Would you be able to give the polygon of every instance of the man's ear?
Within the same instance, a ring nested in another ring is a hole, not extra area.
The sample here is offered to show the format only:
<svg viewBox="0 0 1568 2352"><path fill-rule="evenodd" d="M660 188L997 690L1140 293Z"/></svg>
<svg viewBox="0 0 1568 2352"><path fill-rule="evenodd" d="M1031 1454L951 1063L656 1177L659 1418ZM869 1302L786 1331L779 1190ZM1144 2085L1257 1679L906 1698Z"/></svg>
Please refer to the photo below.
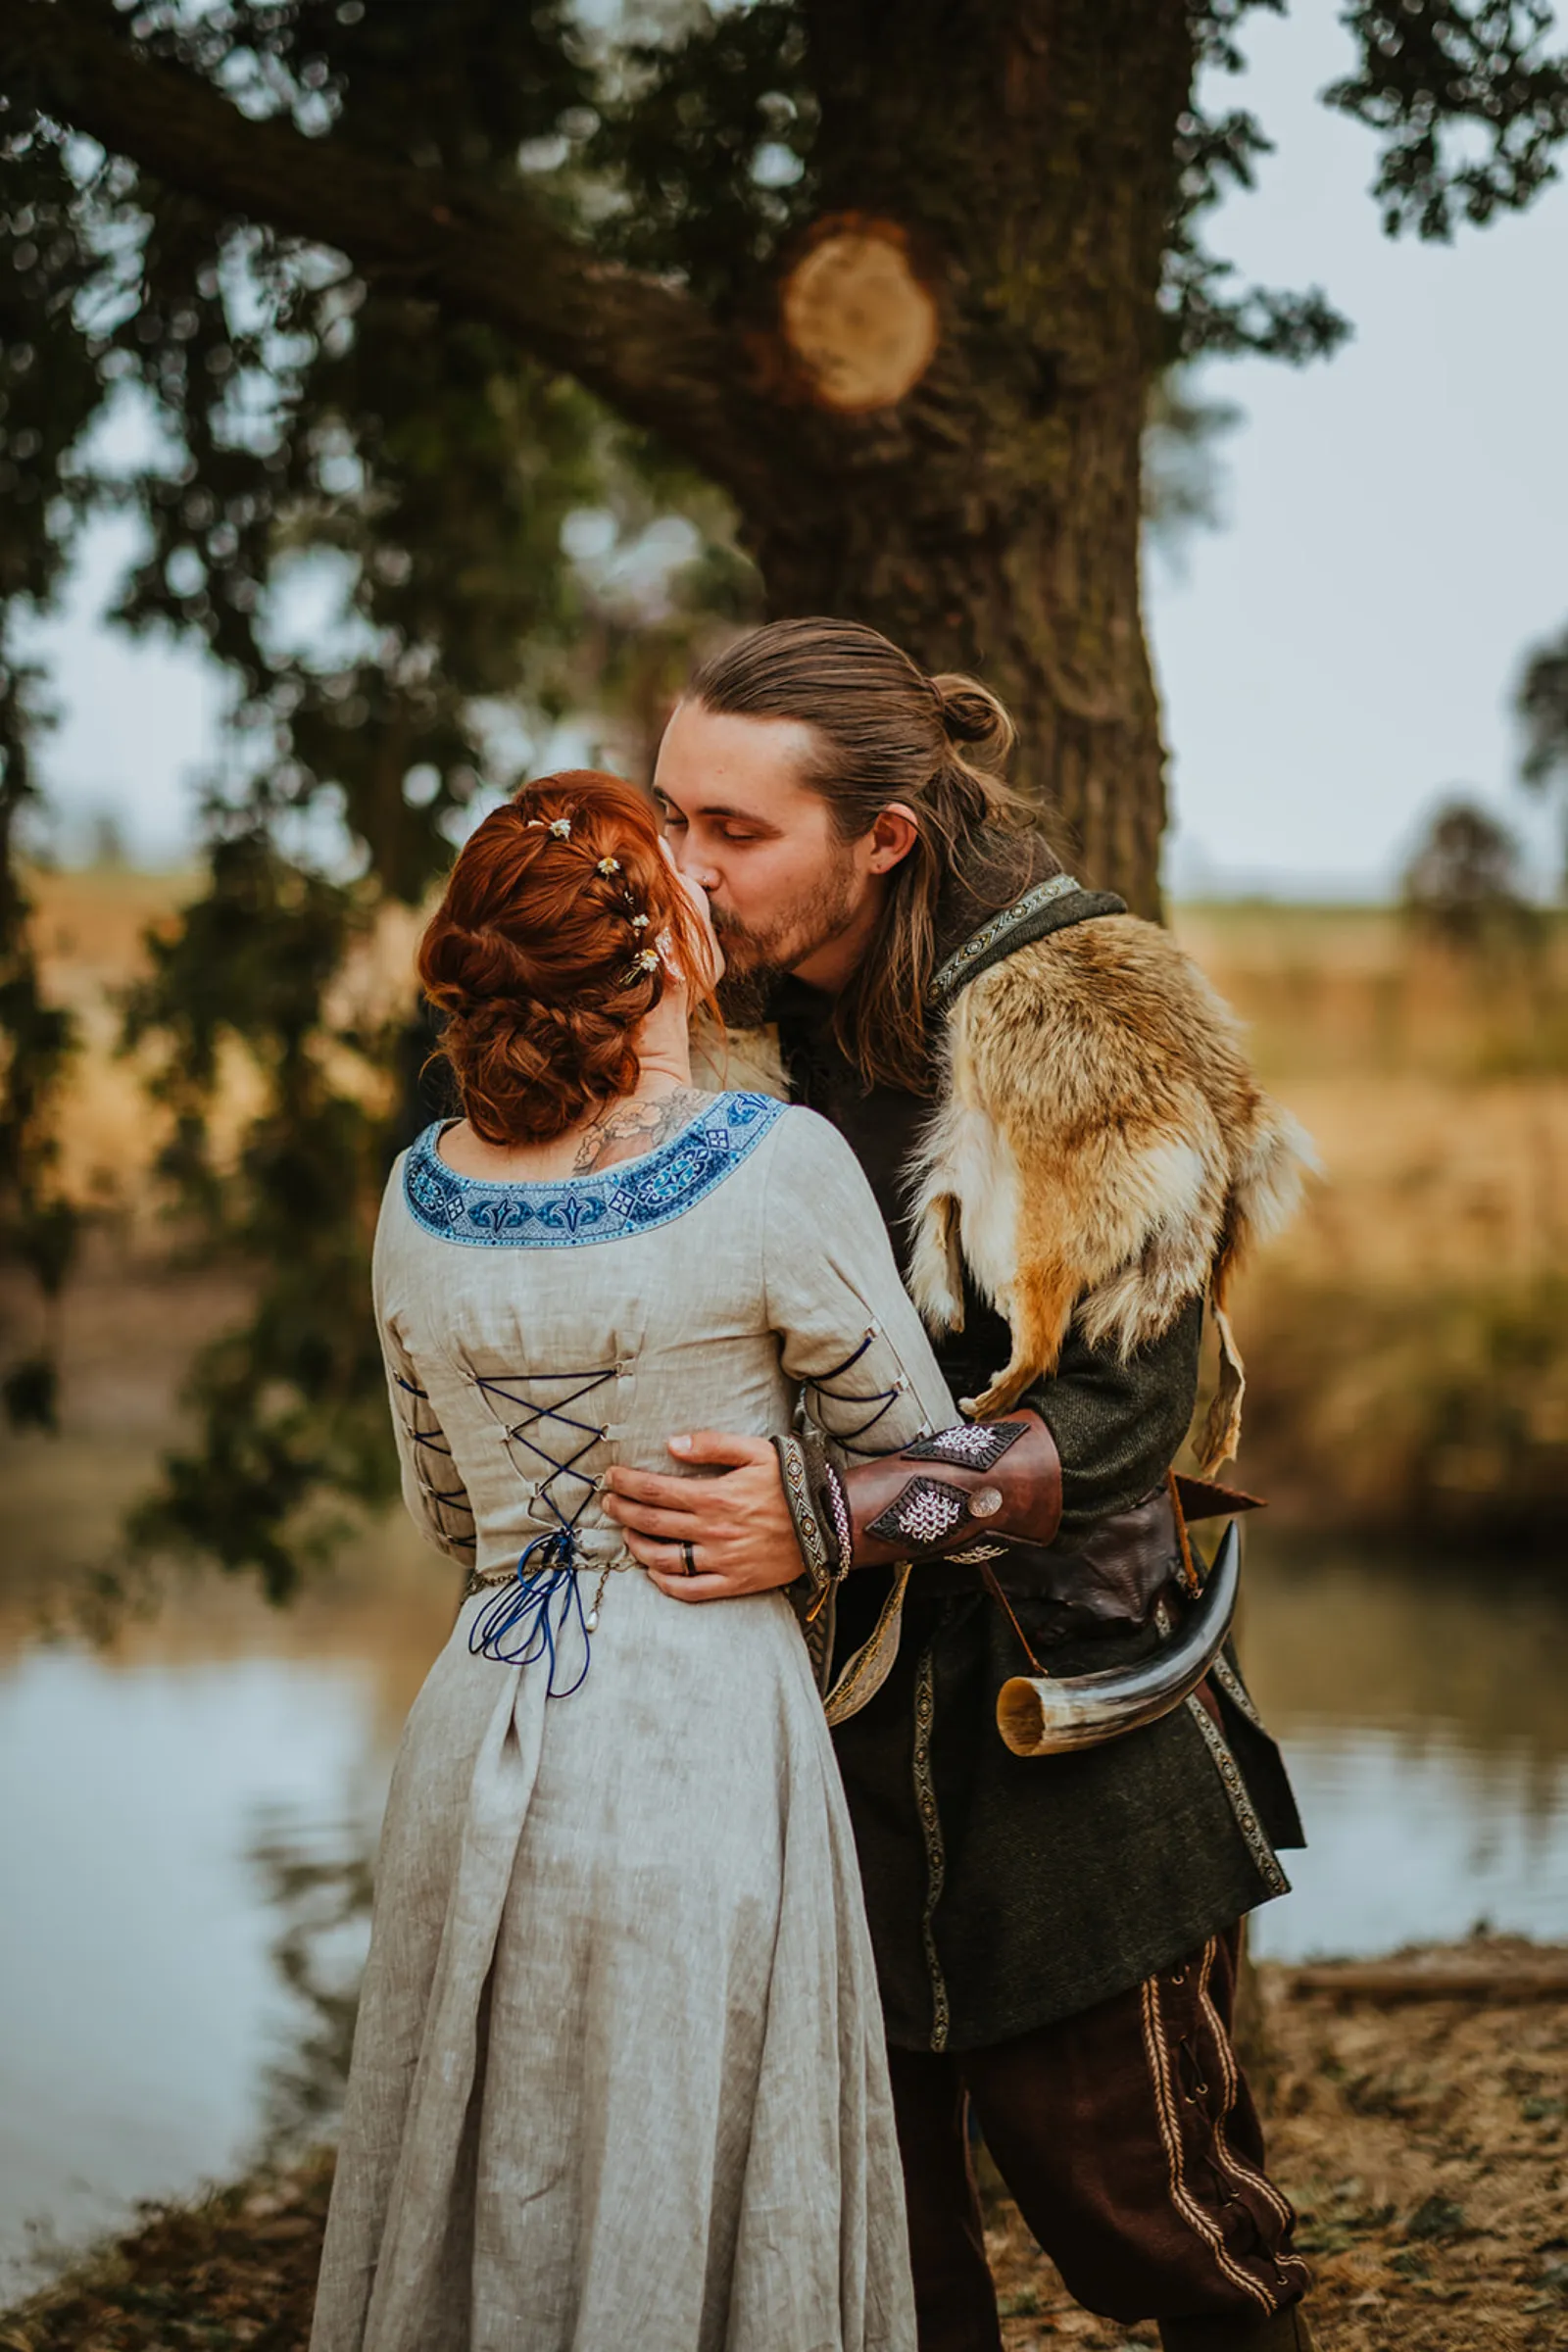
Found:
<svg viewBox="0 0 1568 2352"><path fill-rule="evenodd" d="M867 870L873 873L885 873L897 866L909 853L918 837L918 823L912 811L904 804L892 803L879 811L870 830L871 848Z"/></svg>

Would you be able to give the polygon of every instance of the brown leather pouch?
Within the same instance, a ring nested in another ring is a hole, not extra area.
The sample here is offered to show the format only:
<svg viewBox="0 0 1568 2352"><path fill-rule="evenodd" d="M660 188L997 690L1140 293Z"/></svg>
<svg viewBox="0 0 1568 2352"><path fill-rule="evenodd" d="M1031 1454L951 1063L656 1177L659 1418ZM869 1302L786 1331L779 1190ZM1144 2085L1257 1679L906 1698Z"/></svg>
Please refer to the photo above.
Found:
<svg viewBox="0 0 1568 2352"><path fill-rule="evenodd" d="M1071 1548L1011 1543L986 1564L1007 1598L1049 1605L1031 1621L1046 1641L1127 1631L1147 1624L1162 1592L1188 1585L1188 1555L1169 1486L1161 1486L1127 1510L1100 1519L1083 1542ZM908 1600L970 1595L982 1587L979 1566L952 1558L914 1567L908 1589ZM1214 1484L1178 1475L1173 1482L1186 1519L1229 1514L1259 1506L1258 1498Z"/></svg>

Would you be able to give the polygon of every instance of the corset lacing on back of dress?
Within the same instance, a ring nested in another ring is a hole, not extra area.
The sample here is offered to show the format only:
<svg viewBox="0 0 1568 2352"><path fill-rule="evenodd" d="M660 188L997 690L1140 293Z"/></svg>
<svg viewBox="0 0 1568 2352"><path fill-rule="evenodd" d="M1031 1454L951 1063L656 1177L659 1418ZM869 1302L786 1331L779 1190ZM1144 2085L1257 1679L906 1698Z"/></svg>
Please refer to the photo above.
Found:
<svg viewBox="0 0 1568 2352"><path fill-rule="evenodd" d="M509 1665L527 1666L547 1659L547 1696L570 1695L586 1679L605 1583L616 1562L604 1565L592 1603L585 1611L577 1577L585 1564L577 1541L577 1525L601 1482L575 1466L608 1436L608 1426L575 1417L572 1409L617 1376L614 1366L579 1374L547 1372L476 1379L489 1403L523 1407L525 1419L508 1427L507 1436L548 1466L548 1475L537 1484L535 1496L557 1523L526 1545L505 1580L476 1573L470 1578L466 1596L485 1590L493 1594L476 1616L468 1634L469 1653ZM582 1384L552 1404L540 1404L523 1393L532 1384L576 1379ZM567 1510L553 1490L564 1481L581 1488L574 1504ZM558 1683L556 1675L571 1671L562 1654L580 1648L581 1662L572 1681ZM564 1446L559 1453L541 1439L546 1436ZM581 1641L569 1641L573 1627Z"/></svg>

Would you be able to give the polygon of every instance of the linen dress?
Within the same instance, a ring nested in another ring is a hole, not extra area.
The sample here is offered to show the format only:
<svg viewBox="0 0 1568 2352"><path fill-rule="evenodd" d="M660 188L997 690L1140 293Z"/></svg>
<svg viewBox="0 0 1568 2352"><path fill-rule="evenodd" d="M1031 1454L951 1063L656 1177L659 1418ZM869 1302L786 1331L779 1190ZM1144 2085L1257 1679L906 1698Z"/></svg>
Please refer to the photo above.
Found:
<svg viewBox="0 0 1568 2352"><path fill-rule="evenodd" d="M612 1462L668 1469L667 1435L705 1427L764 1436L788 1427L798 1400L850 1456L894 1449L955 1415L863 1176L827 1123L764 1096L723 1093L660 1150L591 1177L542 1184L474 1182L446 1166L434 1127L394 1167L377 1229L373 1284L410 1509L438 1545L468 1570L504 1575L537 1540L569 1530L575 1574L557 1579L556 1651L510 1665L470 1647L522 1592L514 1580L466 1598L405 1727L382 1834L372 1930L311 2352L914 2352L915 2335L902 2190L877 1990L851 1829L799 1619L782 1592L695 1606L668 1597L629 1558L599 1493Z"/></svg>

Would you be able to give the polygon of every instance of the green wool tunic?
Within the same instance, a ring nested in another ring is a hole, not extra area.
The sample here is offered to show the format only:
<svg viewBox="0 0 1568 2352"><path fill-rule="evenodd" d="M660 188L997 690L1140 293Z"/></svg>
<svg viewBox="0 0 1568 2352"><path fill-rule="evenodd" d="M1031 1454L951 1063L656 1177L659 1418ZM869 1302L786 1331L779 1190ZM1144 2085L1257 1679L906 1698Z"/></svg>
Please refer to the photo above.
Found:
<svg viewBox="0 0 1568 2352"><path fill-rule="evenodd" d="M985 2047L1076 2013L1162 1969L1289 1886L1276 1850L1304 1842L1284 1766L1228 1656L1211 1677L1208 1708L1198 1697L1150 1727L1076 1755L1020 1759L1004 1746L995 1718L1001 1683L1029 1667L1015 1629L983 1589L957 1599L925 1596L918 1568L910 1580L899 1656L883 1690L834 1735L859 1853L890 2041L934 2050ZM1203 1307L1196 1298L1165 1334L1124 1363L1070 1333L1056 1374L1027 1396L1051 1427L1062 1460L1063 1513L1054 1548L1068 1556L1105 1516L1128 1508L1159 1486L1184 1441L1195 1408ZM832 1033L832 1002L789 980L773 1004L791 1094L837 1125L864 1168L906 1274L908 1254L907 1175L929 1099L864 1084ZM1027 940L1121 906L1065 885L1017 921L970 906L957 940L985 939L961 966L964 981ZM1130 1662L1158 1640L1152 1629L1055 1640L1051 1601L1015 1603L1022 1634L1051 1672L1075 1673ZM1009 1353L1006 1327L966 1282L964 1329L936 1347L954 1396L978 1395ZM870 1631L888 1588L885 1575L861 1571L841 1592L836 1655L846 1658Z"/></svg>

